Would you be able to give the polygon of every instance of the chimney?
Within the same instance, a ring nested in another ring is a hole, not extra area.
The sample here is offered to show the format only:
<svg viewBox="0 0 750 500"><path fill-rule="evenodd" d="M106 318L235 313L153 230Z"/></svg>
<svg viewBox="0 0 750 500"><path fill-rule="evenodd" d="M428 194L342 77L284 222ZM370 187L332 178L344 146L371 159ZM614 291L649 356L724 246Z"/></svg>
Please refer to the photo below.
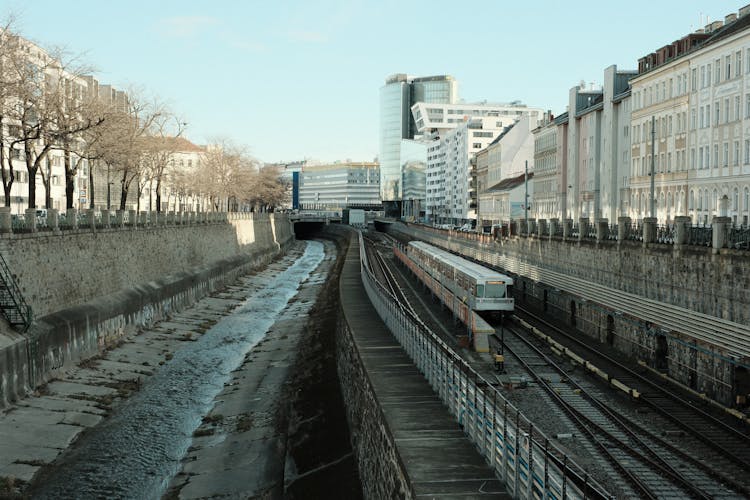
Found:
<svg viewBox="0 0 750 500"><path fill-rule="evenodd" d="M733 13L731 13L725 16L724 24L726 25L731 23L737 20L737 14Z"/></svg>
<svg viewBox="0 0 750 500"><path fill-rule="evenodd" d="M750 13L750 4L739 9L739 16L740 18L743 17L749 13Z"/></svg>

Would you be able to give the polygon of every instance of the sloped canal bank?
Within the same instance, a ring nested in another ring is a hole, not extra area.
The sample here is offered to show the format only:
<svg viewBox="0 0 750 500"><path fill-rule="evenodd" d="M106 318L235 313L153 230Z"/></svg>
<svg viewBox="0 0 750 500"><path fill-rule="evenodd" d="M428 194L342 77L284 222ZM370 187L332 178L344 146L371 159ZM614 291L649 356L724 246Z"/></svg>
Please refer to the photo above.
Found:
<svg viewBox="0 0 750 500"><path fill-rule="evenodd" d="M107 497L128 498L153 498L164 495L186 498L198 496L258 496L283 494L284 469L291 470L292 461L285 465L288 397L296 393L290 378L304 328L303 318L311 308L333 262L333 245L310 241L301 257L301 247L266 268L165 321L48 386L46 395L28 400L14 420L10 411L0 424L10 423L21 433L29 411L47 415L49 428L71 419L71 401L78 401L77 414L96 417L81 426L90 427L74 445L40 475L26 493L37 498ZM112 414L96 426L104 411ZM297 292L301 281L299 296L287 303ZM133 396L118 403L119 396ZM243 481L232 483L233 475Z"/></svg>

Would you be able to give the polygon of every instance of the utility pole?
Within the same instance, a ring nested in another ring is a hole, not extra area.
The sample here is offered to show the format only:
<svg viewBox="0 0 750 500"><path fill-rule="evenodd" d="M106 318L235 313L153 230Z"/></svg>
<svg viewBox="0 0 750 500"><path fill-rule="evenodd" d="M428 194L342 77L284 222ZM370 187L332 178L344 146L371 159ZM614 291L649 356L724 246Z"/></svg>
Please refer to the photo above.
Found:
<svg viewBox="0 0 750 500"><path fill-rule="evenodd" d="M650 217L655 217L655 116L652 116L651 131L651 143L652 141L651 150L650 181L650 200L649 198L650 206Z"/></svg>
<svg viewBox="0 0 750 500"><path fill-rule="evenodd" d="M524 204L525 218L526 228L527 234L529 229L528 218L529 211L528 202L528 160L525 160L525 174L524 178L525 188L525 195Z"/></svg>

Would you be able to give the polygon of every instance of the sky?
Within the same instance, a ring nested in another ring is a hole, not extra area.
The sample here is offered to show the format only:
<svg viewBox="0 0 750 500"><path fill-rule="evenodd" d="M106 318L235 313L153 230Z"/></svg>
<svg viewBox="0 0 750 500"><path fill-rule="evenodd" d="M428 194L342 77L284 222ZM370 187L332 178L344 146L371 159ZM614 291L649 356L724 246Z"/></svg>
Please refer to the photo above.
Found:
<svg viewBox="0 0 750 500"><path fill-rule="evenodd" d="M569 89L582 81L601 84L604 68L616 63L619 69L637 69L637 59L687 34L738 9L745 4L722 0L632 0L627 2L539 0L535 1L303 0L297 1L275 0L129 0L125 2L78 0L0 0L0 16L16 15L18 32L46 48L64 47L68 53L92 66L99 81L125 90L133 88L163 100L187 123L186 137L199 145L225 138L246 147L251 154L265 163L306 159L371 161L378 155L379 91L388 75L401 72L416 76L450 74L458 80L460 97L468 101L510 102L515 100L559 114L565 111Z"/></svg>

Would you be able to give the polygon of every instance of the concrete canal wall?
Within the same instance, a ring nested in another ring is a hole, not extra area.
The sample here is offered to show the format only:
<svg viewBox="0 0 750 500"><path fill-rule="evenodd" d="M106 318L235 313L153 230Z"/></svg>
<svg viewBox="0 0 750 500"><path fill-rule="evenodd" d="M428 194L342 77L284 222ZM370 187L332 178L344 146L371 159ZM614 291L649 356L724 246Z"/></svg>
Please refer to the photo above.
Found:
<svg viewBox="0 0 750 500"><path fill-rule="evenodd" d="M619 245L615 242L566 241L546 238L506 238L496 241L489 235L443 231L425 227L393 225L390 230L429 241L458 251L462 242L518 262L520 269L527 265L547 269L634 294L743 324L750 323L750 261L745 252L727 249L714 254L710 248L692 247L677 249L671 246L624 241ZM664 331L657 325L580 298L574 289L565 289L540 283L533 275L515 275L514 296L519 303L534 306L559 320L563 324L603 343L613 346L626 355L664 373L685 386L727 406L734 405L738 365L749 361L731 359L714 347L676 331Z"/></svg>
<svg viewBox="0 0 750 500"><path fill-rule="evenodd" d="M7 331L0 333L0 408L48 380L59 369L95 355L122 337L169 315L170 311L181 309L242 274L267 263L287 248L294 238L291 224L286 216L274 214L225 214L215 222L175 226L119 228L8 235L0 242L4 256L34 314L35 321L25 335Z"/></svg>

